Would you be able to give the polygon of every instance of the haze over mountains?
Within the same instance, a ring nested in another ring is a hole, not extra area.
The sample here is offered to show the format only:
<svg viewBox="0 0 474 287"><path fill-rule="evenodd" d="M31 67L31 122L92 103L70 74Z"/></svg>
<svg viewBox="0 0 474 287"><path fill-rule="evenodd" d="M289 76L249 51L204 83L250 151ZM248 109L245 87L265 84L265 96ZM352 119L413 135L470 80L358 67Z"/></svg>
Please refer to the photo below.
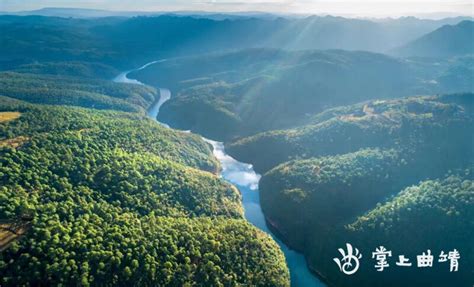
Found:
<svg viewBox="0 0 474 287"><path fill-rule="evenodd" d="M472 53L474 50L474 26L474 22L465 20L455 25L446 25L439 28L434 31L423 36L395 50L396 54L404 56L433 57L447 57L463 55Z"/></svg>
<svg viewBox="0 0 474 287"><path fill-rule="evenodd" d="M259 47L282 48L293 50L306 49L330 49L363 50L377 52L387 52L402 46L442 26L456 24L465 18L451 18L440 20L422 20L411 17L380 21L374 21L327 16L323 17L315 16L297 19L291 18L273 18L245 17L220 20L204 17L163 15L156 17L112 17L93 19L84 19L32 16L1 16L0 27L2 31L2 40L0 61L2 65L22 61L73 60L100 61L117 66L128 67L156 59L220 51Z"/></svg>
<svg viewBox="0 0 474 287"><path fill-rule="evenodd" d="M394 271L376 276L370 275L370 260L366 259L362 273L351 278L343 275L333 266L334 250L350 241L369 254L372 247L382 243L404 250L413 257L427 245L439 248L457 243L464 251L466 262L472 262L474 255L469 250L471 232L457 232L445 226L456 226L461 230L470 230L473 226L466 218L472 217L472 200L466 198L474 193L472 182L473 155L472 150L474 73L473 22L465 20L442 26L386 51L389 55L364 51L325 50L321 51L294 51L293 42L282 46L286 49L244 49L234 52L183 57L154 64L130 76L153 86L165 81L176 95L163 106L159 119L177 128L196 132L225 141L228 152L237 159L252 163L257 171L263 174L260 187L262 207L270 228L292 247L304 253L311 269L334 286L371 286L383 283L387 286L401 286L410 282L428 282L434 286L443 286L448 280L441 266L436 266L427 278L413 272ZM336 31L334 43L328 36L320 46L350 49L348 43L359 45L356 40L345 43L346 37L364 38L366 46L357 48L368 50L367 39L377 34L375 26L356 20L338 22L338 18L315 18L304 19L309 26L308 33L300 32L295 43L311 46L310 40L323 34L325 25ZM472 271L469 267L449 280L463 286ZM452 95L421 97L440 93L460 93ZM451 234L446 238L443 232L449 229ZM366 39L361 31L371 33ZM445 227L432 228L434 223ZM390 31L391 22L384 32ZM305 31L302 26L294 30ZM422 239L429 232L430 238Z"/></svg>
<svg viewBox="0 0 474 287"><path fill-rule="evenodd" d="M280 15L284 15L287 17L306 17L307 15L303 14L279 14L263 12L237 12L219 13L200 11L175 11L169 12L125 11L116 11L95 9L79 8L62 8L50 7L36 10L13 12L0 12L0 14L4 14L22 16L30 16L34 15L39 16L73 18L89 18L112 17L122 17L145 16L173 15L180 16L192 16L197 18L222 19L227 19L243 17L276 18Z"/></svg>
<svg viewBox="0 0 474 287"><path fill-rule="evenodd" d="M294 263L284 259L290 247L303 255L297 267L315 281L309 270L330 286L472 286L474 254L472 243L474 227L474 49L473 45L474 21L465 17L430 20L407 17L396 19L357 19L329 16L298 17L256 13L194 13L150 15L82 9L45 9L0 17L0 285L167 286L287 286L295 283ZM417 255L431 248L433 255L457 249L461 254L459 272L450 272L448 263L421 270L398 268L393 260L385 272L376 272L370 254L381 245L399 252L415 261ZM333 261L338 249L349 241L364 254L358 274L346 277ZM231 176L245 178L250 172L255 190L240 192L225 175L233 161L227 155L232 155L243 168ZM272 237L246 220L256 209L272 232ZM172 128L166 128L147 117L147 111L159 109L158 119ZM226 148L215 150L202 136L224 142ZM172 97L161 106L162 87L170 90ZM252 210L243 210L249 202L246 194L251 194ZM129 81L120 83L111 81L118 75Z"/></svg>
<svg viewBox="0 0 474 287"><path fill-rule="evenodd" d="M177 95L164 105L158 118L180 129L196 131L209 137L221 140L226 140L263 131L293 126L307 122L314 113L343 104L348 104L373 99L383 99L420 94L445 93L461 91L472 91L472 56L463 56L456 60L444 61L438 59L434 62L398 59L382 54L358 51L329 50L323 51L288 51L277 49L244 49L237 52L221 53L174 59L154 64L130 76L152 85L159 85L163 80ZM219 122L219 126L215 127L214 122Z"/></svg>

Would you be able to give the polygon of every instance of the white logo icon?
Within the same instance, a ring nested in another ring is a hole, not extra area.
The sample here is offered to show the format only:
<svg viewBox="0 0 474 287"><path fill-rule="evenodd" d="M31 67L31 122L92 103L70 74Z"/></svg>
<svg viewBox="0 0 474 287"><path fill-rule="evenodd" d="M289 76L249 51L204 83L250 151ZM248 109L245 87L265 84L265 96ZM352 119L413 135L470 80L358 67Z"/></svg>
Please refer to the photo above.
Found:
<svg viewBox="0 0 474 287"><path fill-rule="evenodd" d="M354 249L351 244L347 243L346 244L347 249L347 253L341 248L338 249L338 250L342 256L342 259L337 258L333 258L333 259L339 267L340 271L347 275L351 275L355 273L359 268L359 261L362 257L362 255L356 247L354 253Z"/></svg>

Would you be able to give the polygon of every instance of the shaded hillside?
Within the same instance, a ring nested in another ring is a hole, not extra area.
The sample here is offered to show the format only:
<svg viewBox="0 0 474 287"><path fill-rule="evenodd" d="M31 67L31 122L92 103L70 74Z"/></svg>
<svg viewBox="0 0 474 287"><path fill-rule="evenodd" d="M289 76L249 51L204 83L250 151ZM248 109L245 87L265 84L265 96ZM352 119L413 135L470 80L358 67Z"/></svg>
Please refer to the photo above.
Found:
<svg viewBox="0 0 474 287"><path fill-rule="evenodd" d="M372 147L395 148L409 149L416 146L434 143L433 149L448 148L453 141L460 145L459 156L468 158L473 156L470 144L471 134L463 131L468 127L472 129L472 110L474 98L474 94L459 94L453 95L422 97L412 97L404 99L386 100L377 100L349 106L344 106L327 110L312 117L309 124L292 129L271 131L238 140L227 145L226 149L233 156L246 162L251 162L258 171L264 172L279 164L292 159L331 155L357 151L362 148ZM446 134L450 134L453 138L447 138Z"/></svg>
<svg viewBox="0 0 474 287"><path fill-rule="evenodd" d="M156 89L146 86L114 83L110 81L84 78L82 77L71 77L60 75L43 75L42 67L34 66L22 66L18 69L28 73L4 72L0 73L0 95L18 99L33 103L60 105L67 105L85 107L99 109L109 109L132 112L144 112L156 99L159 95ZM30 74L36 72L41 74ZM52 70L46 73L52 73Z"/></svg>
<svg viewBox="0 0 474 287"><path fill-rule="evenodd" d="M382 242L394 250L403 250L403 254L414 262L416 257L422 250L431 249L436 259L443 250L445 255L456 249L463 258L460 263L464 265L464 270L450 272L449 262L433 264L433 269L428 271L430 276L428 280L432 286L441 286L446 283L461 286L468 284L474 270L468 263L474 261L474 253L471 248L474 225L472 219L474 215L472 207L473 203L474 187L473 168L453 173L441 178L423 181L416 185L405 188L393 198L360 216L353 222L345 227L354 243L368 251ZM389 272L372 278L358 278L360 284L371 284L376 281L384 281L389 286L397 286L408 283L426 284L426 276L420 276L417 269L407 270L393 269ZM370 265L366 265L363 270L372 269Z"/></svg>
<svg viewBox="0 0 474 287"><path fill-rule="evenodd" d="M229 139L239 135L246 135L266 130L292 126L306 121L309 115L337 105L352 103L373 98L390 98L396 95L407 95L424 85L414 75L411 66L403 61L382 55L365 52L325 51L287 52L280 50L255 49L223 54L215 54L205 57L185 58L158 63L131 75L151 85L158 83L179 91L176 96L164 105L159 116L160 120L178 128L187 129L218 139ZM215 126L216 121L220 123L220 129Z"/></svg>
<svg viewBox="0 0 474 287"><path fill-rule="evenodd" d="M474 26L474 21L465 20L456 25L446 25L411 42L394 51L396 54L404 56L433 57L446 57L473 54L474 52Z"/></svg>
<svg viewBox="0 0 474 287"><path fill-rule="evenodd" d="M473 270L468 263L474 259L471 249L474 223L471 219L474 193L472 178L473 160L473 94L421 97L398 100L370 102L362 105L329 110L314 117L315 125L293 130L283 131L271 138L272 133L268 133L266 141L260 139L253 142L253 148L259 143L261 150L252 153L256 160L250 162L265 170L279 162L262 162L261 154L267 154L266 161L286 150L293 151L292 155L285 159L280 158L282 163L264 174L260 182L260 197L263 211L270 226L289 245L305 254L310 267L329 282L337 286L376 285L398 286L415 282L437 286L444 286L453 282L460 287L470 280ZM461 250L466 269L450 274L448 265L439 264L421 274L418 270L399 268L390 259L391 270L380 274L374 269L370 254L381 245L416 260L416 255L427 249L432 249L436 256L442 251ZM365 254L360 269L354 276L346 276L338 270L332 259L338 256L337 249L345 246L348 241Z"/></svg>
<svg viewBox="0 0 474 287"><path fill-rule="evenodd" d="M21 64L28 64L37 61L78 61L99 62L122 68L137 66L141 63L161 58L246 48L261 47L286 48L295 50L306 49L331 49L364 50L382 52L405 44L446 24L456 24L464 18L451 18L434 21L411 18L389 19L382 21L374 21L327 16L323 17L315 16L304 18L279 18L256 14L254 17L221 17L214 15L167 15L143 17L110 17L86 19L33 16L18 16L4 15L0 16L0 69L11 68Z"/></svg>
<svg viewBox="0 0 474 287"><path fill-rule="evenodd" d="M25 64L14 68L12 71L20 73L43 74L63 76L70 76L94 79L101 79L110 80L119 74L119 71L112 67L104 64L99 63L87 62L72 61L70 62L37 62L29 64Z"/></svg>
<svg viewBox="0 0 474 287"><path fill-rule="evenodd" d="M345 105L371 99L384 99L417 94L431 94L439 92L469 92L473 89L470 79L468 57L447 60L435 63L428 60L404 60L367 52L352 52L337 50L292 52L272 49L248 49L228 53L210 54L197 57L185 57L158 62L129 75L151 85L170 88L174 96L162 108L159 118L173 127L186 130L192 130L208 137L223 140L230 140L240 136L245 136L268 130L280 129L305 124L311 119L311 115L336 106Z"/></svg>
<svg viewBox="0 0 474 287"><path fill-rule="evenodd" d="M273 170L263 177L261 183L262 203L269 202L264 207L268 222L281 238L304 253L311 269L321 275L331 284L337 286L371 286L381 284L385 286L399 286L411 283L434 286L444 286L448 284L463 286L470 282L474 271L469 263L474 259L474 255L471 249L474 223L472 210L474 190L472 167L452 172L438 178L433 174L428 175L429 180L408 182L412 172L424 167L412 168L393 157L393 151L364 150L355 153L288 163ZM332 259L339 256L337 248L344 248L348 242L363 253L360 268L354 276L346 276L340 271ZM374 266L376 262L370 255L381 245L394 253L387 259L389 267L382 272L377 272ZM461 253L460 264L465 267L457 272L450 272L449 262L443 264L437 260L442 250L446 254L455 249ZM421 271L416 266L416 256L431 249L435 259L432 267ZM412 263L412 267L403 268L396 265L399 255L405 255ZM321 167L319 178L314 171L316 165ZM385 168L391 163L396 165Z"/></svg>
<svg viewBox="0 0 474 287"><path fill-rule="evenodd" d="M0 36L0 68L4 69L14 67L18 65L33 63L36 61L84 61L108 63L112 63L117 62L117 56L112 47L98 35L94 35L90 29L94 26L108 24L114 25L120 20L108 18L89 20L84 20L67 18L32 16L21 17L4 15L6 16L0 16L0 29L2 32Z"/></svg>

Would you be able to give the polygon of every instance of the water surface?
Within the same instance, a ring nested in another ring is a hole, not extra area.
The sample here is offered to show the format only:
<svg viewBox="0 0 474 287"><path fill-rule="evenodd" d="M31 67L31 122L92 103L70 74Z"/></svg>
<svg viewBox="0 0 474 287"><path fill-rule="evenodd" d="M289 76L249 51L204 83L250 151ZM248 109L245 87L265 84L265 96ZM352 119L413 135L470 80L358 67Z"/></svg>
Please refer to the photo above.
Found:
<svg viewBox="0 0 474 287"><path fill-rule="evenodd" d="M277 242L284 254L290 271L291 281L291 285L295 287L321 287L325 285L314 276L308 269L303 255L290 249L286 245L273 235L266 225L265 218L260 205L258 186L261 176L254 171L252 165L238 161L226 154L223 142L215 141L202 137L202 139L212 145L214 156L219 160L222 167L221 176L223 179L237 186L242 195L242 201L246 220L271 236ZM160 99L154 103L152 107L148 110L148 116L156 120L161 106L172 97L170 90L164 88L160 88ZM143 69L154 63L165 61L166 60L159 60L147 64L137 69L121 73L113 80L117 82L139 84L144 84L139 81L134 79L130 79L126 76L129 72ZM160 123L168 127L165 123Z"/></svg>

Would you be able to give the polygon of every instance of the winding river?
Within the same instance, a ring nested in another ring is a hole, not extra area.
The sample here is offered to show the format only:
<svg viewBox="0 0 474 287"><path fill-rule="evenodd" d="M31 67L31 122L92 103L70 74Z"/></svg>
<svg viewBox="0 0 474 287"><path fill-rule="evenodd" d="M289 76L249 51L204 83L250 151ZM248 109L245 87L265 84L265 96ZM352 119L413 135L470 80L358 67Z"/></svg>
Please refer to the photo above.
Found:
<svg viewBox="0 0 474 287"><path fill-rule="evenodd" d="M220 161L222 168L221 175L223 179L237 186L241 193L246 220L265 232L271 235L278 244L284 253L290 271L291 279L291 285L295 287L315 287L326 286L311 273L307 267L304 256L292 250L277 238L272 233L268 228L265 221L264 215L261 209L258 190L258 184L261 176L254 171L252 165L237 161L226 153L222 142L215 141L202 137L204 140L213 146L213 155ZM160 98L148 111L148 116L156 120L161 106L172 97L169 89L160 88ZM152 64L165 61L165 59L148 63L145 65L136 69L123 72L113 79L116 82L137 84L144 85L138 80L127 78L128 73L146 68ZM163 123L159 123L167 127L170 127Z"/></svg>

